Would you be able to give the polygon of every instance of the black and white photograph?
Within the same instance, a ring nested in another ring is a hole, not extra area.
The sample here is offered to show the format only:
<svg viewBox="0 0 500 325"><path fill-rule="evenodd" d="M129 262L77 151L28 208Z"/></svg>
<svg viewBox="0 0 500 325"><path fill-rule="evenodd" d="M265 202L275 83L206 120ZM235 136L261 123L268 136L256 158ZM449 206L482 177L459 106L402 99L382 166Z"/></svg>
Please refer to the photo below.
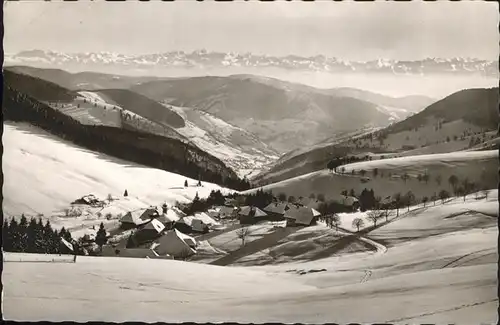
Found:
<svg viewBox="0 0 500 325"><path fill-rule="evenodd" d="M498 324L499 108L499 4L494 1L404 1L190 1L81 1L3 0L3 73L2 312L4 321L142 322L356 324Z"/></svg>

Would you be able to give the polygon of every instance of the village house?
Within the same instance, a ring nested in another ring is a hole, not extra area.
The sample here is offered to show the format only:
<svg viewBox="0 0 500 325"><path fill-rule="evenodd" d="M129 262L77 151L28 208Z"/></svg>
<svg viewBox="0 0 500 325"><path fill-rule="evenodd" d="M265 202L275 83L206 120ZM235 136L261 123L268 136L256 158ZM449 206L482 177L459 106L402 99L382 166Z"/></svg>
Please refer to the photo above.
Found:
<svg viewBox="0 0 500 325"><path fill-rule="evenodd" d="M163 209L162 207L152 206L148 208L147 208L140 217L143 220L151 220L163 214Z"/></svg>
<svg viewBox="0 0 500 325"><path fill-rule="evenodd" d="M237 209L233 206L218 206L208 210L207 214L211 217L213 218L224 219L231 219L236 217L237 213Z"/></svg>
<svg viewBox="0 0 500 325"><path fill-rule="evenodd" d="M360 207L360 205L359 201L356 197L343 195L336 196L338 197L333 198L333 201L343 205L353 212L358 211Z"/></svg>
<svg viewBox="0 0 500 325"><path fill-rule="evenodd" d="M303 206L315 209L316 210L318 210L319 207L321 203L322 202L317 199L316 199L301 197L297 202L297 204Z"/></svg>
<svg viewBox="0 0 500 325"><path fill-rule="evenodd" d="M135 242L139 244L139 243L146 242L153 240L160 236L163 231L165 230L165 226L159 221L156 219L151 220L151 221L144 225L142 225L134 235Z"/></svg>
<svg viewBox="0 0 500 325"><path fill-rule="evenodd" d="M75 200L72 204L81 204L95 206L100 204L101 202L97 197L92 194L89 194L84 196L79 199Z"/></svg>
<svg viewBox="0 0 500 325"><path fill-rule="evenodd" d="M277 221L284 220L284 216L286 211L289 209L292 204L285 202L272 202L263 209L268 215L268 220Z"/></svg>
<svg viewBox="0 0 500 325"><path fill-rule="evenodd" d="M176 222L174 227L180 231L186 233L196 232L201 233L207 233L210 229L210 228L215 226L219 226L220 224L212 218L205 212L199 212L192 216L186 216L181 218Z"/></svg>
<svg viewBox="0 0 500 325"><path fill-rule="evenodd" d="M289 209L285 212L285 218L287 222L286 225L287 227L302 226L307 226L316 225L317 219L321 214L314 209L308 207L300 206L297 207L293 207Z"/></svg>
<svg viewBox="0 0 500 325"><path fill-rule="evenodd" d="M209 228L202 220L195 218L193 218L191 222L191 228L193 232L203 233L207 233L209 232Z"/></svg>
<svg viewBox="0 0 500 325"><path fill-rule="evenodd" d="M203 222L203 224L204 224L210 227L219 225L220 224L206 213L204 212L194 213L194 219L197 219Z"/></svg>
<svg viewBox="0 0 500 325"><path fill-rule="evenodd" d="M163 224L167 230L173 229L174 225L183 216L173 209L168 209L165 211L164 209L164 212L158 217L155 219L157 220Z"/></svg>
<svg viewBox="0 0 500 325"><path fill-rule="evenodd" d="M196 248L197 244L196 240L192 237L185 234L181 232L176 229L174 229L167 232L158 240L157 244L153 248L158 255L162 256L167 254L176 258L181 258L190 256L196 253Z"/></svg>
<svg viewBox="0 0 500 325"><path fill-rule="evenodd" d="M191 216L182 216L174 225L174 229L176 229L181 232L186 233L190 233L193 231L192 227L192 223L193 217Z"/></svg>
<svg viewBox="0 0 500 325"><path fill-rule="evenodd" d="M151 219L142 217L145 212L146 214L147 209L138 209L136 210L127 212L120 220L121 225L120 226L121 229L126 230L136 228L144 224L148 223Z"/></svg>
<svg viewBox="0 0 500 325"><path fill-rule="evenodd" d="M259 208L251 206L246 206L241 208L241 209L238 213L239 221L240 219L240 224L254 224L260 221L265 220L266 220L267 214Z"/></svg>

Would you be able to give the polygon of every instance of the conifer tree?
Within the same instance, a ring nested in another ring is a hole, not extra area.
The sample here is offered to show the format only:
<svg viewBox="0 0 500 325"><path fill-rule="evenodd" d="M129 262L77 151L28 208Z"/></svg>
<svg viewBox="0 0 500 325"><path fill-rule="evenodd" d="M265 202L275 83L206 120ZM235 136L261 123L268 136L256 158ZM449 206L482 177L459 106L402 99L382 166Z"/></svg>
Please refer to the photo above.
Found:
<svg viewBox="0 0 500 325"><path fill-rule="evenodd" d="M95 242L99 247L101 252L102 252L102 247L107 241L106 231L102 222L101 223L99 229L96 235Z"/></svg>
<svg viewBox="0 0 500 325"><path fill-rule="evenodd" d="M27 228L27 233L26 231L27 237L27 252L34 253L38 253L38 251L36 241L36 225L37 227L36 219L32 217Z"/></svg>
<svg viewBox="0 0 500 325"><path fill-rule="evenodd" d="M22 252L27 252L28 244L27 231L28 223L27 219L23 213L22 215L19 224L18 230L19 236L18 242L19 246L19 251Z"/></svg>
<svg viewBox="0 0 500 325"><path fill-rule="evenodd" d="M18 252L20 251L19 246L19 241L20 237L19 232L19 224L15 218L12 218L10 223L9 226L8 231L10 235L11 245L11 251L14 252Z"/></svg>
<svg viewBox="0 0 500 325"><path fill-rule="evenodd" d="M12 251L12 237L10 232L9 229L10 228L9 223L7 219L4 219L4 222L2 228L2 242L4 251Z"/></svg>

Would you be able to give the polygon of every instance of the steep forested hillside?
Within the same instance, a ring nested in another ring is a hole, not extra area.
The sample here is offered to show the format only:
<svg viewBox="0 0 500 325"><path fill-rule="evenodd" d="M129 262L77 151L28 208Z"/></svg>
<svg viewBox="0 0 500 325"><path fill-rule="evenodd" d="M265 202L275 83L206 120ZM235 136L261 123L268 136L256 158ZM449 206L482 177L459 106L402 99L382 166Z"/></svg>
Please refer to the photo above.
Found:
<svg viewBox="0 0 500 325"><path fill-rule="evenodd" d="M77 96L76 92L71 91L56 84L51 82L38 79L38 78L23 74L13 72L5 69L3 72L4 83L21 92L40 101L72 101Z"/></svg>
<svg viewBox="0 0 500 325"><path fill-rule="evenodd" d="M62 138L89 149L105 153L115 157L135 162L148 166L181 174L195 179L199 177L205 181L221 184L234 189L248 188L248 183L239 179L234 172L218 159L194 146L177 140L134 131L111 127L83 125L66 115L58 111L17 89L17 87L24 89L41 96L38 89L47 82L23 76L19 78L11 74L5 81L3 91L3 114L5 120L28 122ZM42 98L46 100L62 99L65 95L68 100L71 92L49 83L45 88L51 91ZM19 80L24 78L27 83L19 84ZM12 86L10 80L15 80Z"/></svg>
<svg viewBox="0 0 500 325"><path fill-rule="evenodd" d="M124 109L128 110L152 121L176 128L181 128L185 126L185 121L179 114L167 107L149 98L126 89L105 89L97 91Z"/></svg>

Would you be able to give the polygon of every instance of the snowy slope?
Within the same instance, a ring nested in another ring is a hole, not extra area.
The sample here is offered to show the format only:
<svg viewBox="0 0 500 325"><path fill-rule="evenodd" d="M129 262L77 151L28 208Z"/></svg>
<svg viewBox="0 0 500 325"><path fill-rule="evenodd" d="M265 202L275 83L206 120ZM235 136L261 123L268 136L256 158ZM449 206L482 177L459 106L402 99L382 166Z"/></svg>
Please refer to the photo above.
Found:
<svg viewBox="0 0 500 325"><path fill-rule="evenodd" d="M498 231L494 220L482 228L460 227L467 216L449 219L464 205L451 202L457 208L429 214L423 208L406 220L420 220L428 226L441 219L434 235L419 237L407 242L398 243L381 252L361 252L305 261L250 267L225 267L168 260L160 260L96 257L78 257L77 263L4 263L5 294L4 313L6 319L25 320L57 320L70 319L78 321L99 320L120 322L126 320L184 322L224 322L261 323L265 322L302 323L390 323L401 324L416 323L493 324L497 316L497 259L496 242ZM403 218L386 225L389 230L400 231L399 235L403 236L407 221ZM20 254L7 253L7 260L34 260ZM96 285L101 293L95 296ZM456 228L449 233L449 225ZM473 221L478 216L470 215ZM310 273L314 269L322 272Z"/></svg>
<svg viewBox="0 0 500 325"><path fill-rule="evenodd" d="M318 194L323 193L327 198L335 198L344 190L354 189L358 194L365 188L372 188L378 196L384 197L399 192L403 194L410 190L419 198L426 196L430 197L433 192L438 192L442 189L451 190L447 180L451 175L455 175L461 180L467 177L471 181L475 181L478 185L483 170L488 176L485 181L490 188L497 188L498 150L490 150L489 151L463 152L457 152L442 154L412 156L362 162L345 165L345 174L332 173L327 170L318 171L285 180L261 187L266 191L271 190L275 193L283 192L288 195L308 197L311 193ZM417 180L417 174L429 173L430 179L428 184ZM389 173L400 176L406 173L411 177L407 182L389 176ZM367 171L366 176L370 178L369 182L363 183L359 174L362 169ZM379 177L373 177L371 172L376 167L379 172ZM438 186L435 181L435 177L439 175L442 179L442 183ZM252 193L258 189L253 189L242 193ZM352 170L356 171L357 175L351 175ZM340 166L336 171L340 171Z"/></svg>
<svg viewBox="0 0 500 325"><path fill-rule="evenodd" d="M261 141L253 134L241 128L232 125L208 113L190 108L184 107L176 107L169 105L168 106L182 116L186 122L186 127L176 129L176 131L204 150L224 161L228 167L230 167L241 177L260 171L279 158L277 152Z"/></svg>
<svg viewBox="0 0 500 325"><path fill-rule="evenodd" d="M165 203L173 204L175 201L186 202L193 199L197 191L201 197L207 196L212 189L219 189L219 186L207 183L202 187L182 187L187 178L192 186L198 182L180 175L131 163L102 154L89 151L63 141L35 127L24 124L5 123L3 138L4 151L3 160L4 185L3 190L4 199L3 203L4 213L8 215L24 213L40 213L49 214L64 208L78 198L91 193L101 198L105 198L109 194L121 196L126 188L130 196L147 205Z"/></svg>
<svg viewBox="0 0 500 325"><path fill-rule="evenodd" d="M366 161L354 163L343 166L345 168L345 172L348 173L353 170L371 170L375 168L384 169L408 167L418 165L422 166L429 165L433 165L437 163L444 165L456 162L471 162L484 159L494 159L498 158L499 154L497 150L486 150L488 151L472 152L464 152L464 151L439 154L425 155L411 156L387 159L382 160Z"/></svg>

